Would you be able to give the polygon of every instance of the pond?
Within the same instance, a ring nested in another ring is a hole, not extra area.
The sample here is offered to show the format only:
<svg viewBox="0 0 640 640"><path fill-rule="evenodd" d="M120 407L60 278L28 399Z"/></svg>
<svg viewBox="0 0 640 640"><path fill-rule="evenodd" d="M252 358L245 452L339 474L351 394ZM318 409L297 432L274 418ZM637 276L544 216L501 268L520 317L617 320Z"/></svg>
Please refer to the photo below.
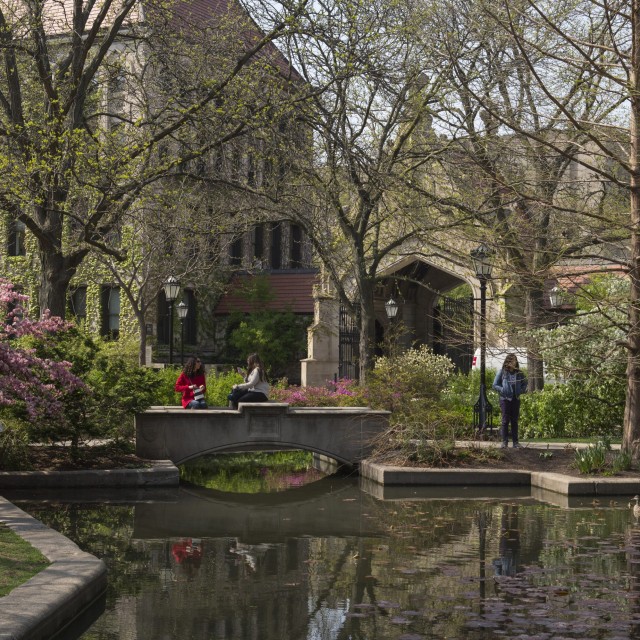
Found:
<svg viewBox="0 0 640 640"><path fill-rule="evenodd" d="M232 493L185 484L178 489L134 493L56 493L52 498L6 495L22 508L105 561L110 572L106 599L84 630L70 629L63 638L161 640L419 640L431 638L591 638L614 639L640 637L640 528L627 506L628 498L589 500L568 507L536 500L518 490L495 492L488 489L393 490L360 486L357 479L331 476L289 490L255 494Z"/></svg>

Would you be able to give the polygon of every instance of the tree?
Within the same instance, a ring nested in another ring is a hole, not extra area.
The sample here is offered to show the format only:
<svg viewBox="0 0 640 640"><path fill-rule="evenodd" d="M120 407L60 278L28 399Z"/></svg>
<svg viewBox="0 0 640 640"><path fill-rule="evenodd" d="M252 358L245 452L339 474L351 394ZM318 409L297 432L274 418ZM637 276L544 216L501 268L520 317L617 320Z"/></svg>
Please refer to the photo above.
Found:
<svg viewBox="0 0 640 640"><path fill-rule="evenodd" d="M542 361L535 330L549 322L544 303L545 281L562 272L563 265L578 258L614 258L612 248L626 236L621 212L624 202L619 190L593 168L601 165L601 155L589 135L599 124L606 125L620 103L613 95L594 100L607 82L585 63L567 67L561 72L552 68L554 55L563 55L567 48L552 30L536 29L527 16L526 1L487 5L456 0L444 3L433 26L442 42L445 59L451 66L449 108L442 108L436 127L444 132L450 153L441 155L441 170L459 198L475 211L468 234L479 233L502 255L497 274L524 297L521 326L510 327L523 335L529 349L530 387L534 390L543 386ZM555 98L551 99L537 84L543 77ZM570 126L571 121L590 123L590 130ZM496 20L504 27L508 20L512 28L496 28Z"/></svg>
<svg viewBox="0 0 640 640"><path fill-rule="evenodd" d="M261 34L240 7L230 2L219 14L203 21L188 4L145 3L144 20L137 0L65 3L64 12L57 3L22 1L0 8L1 52L4 62L0 78L0 165L5 179L0 187L0 205L12 219L22 221L37 240L41 270L39 305L64 318L66 288L77 269L91 251L121 259L122 251L110 241L113 233L142 197L159 188L185 162L203 157L263 122L273 97L281 94L287 66L272 43L290 28L306 0L285 7L284 18L269 33Z"/></svg>
<svg viewBox="0 0 640 640"><path fill-rule="evenodd" d="M371 367L375 333L374 292L381 268L399 254L408 242L415 245L440 223L429 219L430 209L417 192L411 192L410 177L425 161L412 152L412 137L430 121L431 104L439 98L442 86L442 70L434 72L432 43L419 37L420 12L413 5L377 0L342 0L327 5L322 3L308 10L308 23L288 39L287 54L313 91L305 102L298 119L310 133L312 152L303 144L292 144L284 130L281 144L298 151L289 163L285 183L279 185L279 203L286 202L286 215L304 227L319 258L336 287L341 301L359 321L360 333L359 367L361 381Z"/></svg>
<svg viewBox="0 0 640 640"><path fill-rule="evenodd" d="M516 5L505 2L484 6L484 12L495 28L508 35L518 51L520 63L530 74L536 101L543 101L547 108L538 110L547 131L565 131L585 137L589 146L575 161L604 184L617 186L626 192L630 205L624 227L628 235L628 259L626 263L630 284L629 307L629 326L625 340L627 351L627 382L623 436L623 447L637 460L640 456L640 112L640 5L637 0L571 1L549 4L533 0L524 0ZM595 123L591 118L581 119L556 90L566 78L576 78L577 87L589 100L608 105L607 115ZM526 123L520 124L507 113L501 113L485 102L483 106L504 126L560 155L567 155L554 136L542 135Z"/></svg>

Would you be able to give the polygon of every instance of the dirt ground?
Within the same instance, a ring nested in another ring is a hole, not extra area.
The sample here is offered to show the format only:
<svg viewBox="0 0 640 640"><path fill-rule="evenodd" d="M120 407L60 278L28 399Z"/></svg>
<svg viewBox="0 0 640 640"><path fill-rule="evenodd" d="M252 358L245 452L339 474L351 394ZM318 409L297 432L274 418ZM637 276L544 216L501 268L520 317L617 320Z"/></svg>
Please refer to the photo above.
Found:
<svg viewBox="0 0 640 640"><path fill-rule="evenodd" d="M489 452L482 450L471 450L468 455L460 455L457 449L457 455L443 466L462 468L515 469L550 472L582 477L575 465L575 451L571 449L554 449L548 450L524 446L519 449L495 449ZM107 469L149 467L153 461L138 458L135 454L113 447L81 447L77 459L72 458L70 447L58 447L38 446L29 448L29 464L32 470L79 470L83 469L102 470ZM398 464L406 466L425 466L397 458L390 457L383 461L389 464ZM618 477L638 477L640 471L634 470L617 474Z"/></svg>

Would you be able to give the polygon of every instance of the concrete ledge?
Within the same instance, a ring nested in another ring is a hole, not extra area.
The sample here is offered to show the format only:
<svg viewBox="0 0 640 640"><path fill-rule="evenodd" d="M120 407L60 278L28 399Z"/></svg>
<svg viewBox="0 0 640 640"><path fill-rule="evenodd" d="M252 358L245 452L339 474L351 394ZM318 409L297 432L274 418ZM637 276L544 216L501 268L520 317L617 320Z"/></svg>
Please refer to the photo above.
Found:
<svg viewBox="0 0 640 640"><path fill-rule="evenodd" d="M0 472L0 488L11 489L21 489L51 487L68 488L84 487L82 488L152 487L179 486L179 470L170 460L157 460L148 468L101 470L53 471Z"/></svg>
<svg viewBox="0 0 640 640"><path fill-rule="evenodd" d="M0 521L5 523L14 531L40 551L52 564L28 581L0 599L0 640L45 640L52 637L75 618L105 591L107 583L107 572L105 564L90 554L82 551L72 542L60 534L50 529L9 502L0 497Z"/></svg>
<svg viewBox="0 0 640 640"><path fill-rule="evenodd" d="M640 493L640 478L636 479L628 478L591 477L579 478L553 473L531 472L531 484L541 489L563 494L568 496L619 495L635 494Z"/></svg>
<svg viewBox="0 0 640 640"><path fill-rule="evenodd" d="M525 485L569 496L626 495L640 494L640 479L624 478L590 477L581 478L554 473L496 469L442 469L397 467L380 464L365 460L360 464L360 475L364 478L386 486L400 486L404 485L427 486L518 486Z"/></svg>
<svg viewBox="0 0 640 640"><path fill-rule="evenodd" d="M451 486L470 485L478 486L505 485L521 485L530 486L531 473L517 470L452 469L412 468L390 466L367 461L363 461L360 466L360 476L385 485Z"/></svg>

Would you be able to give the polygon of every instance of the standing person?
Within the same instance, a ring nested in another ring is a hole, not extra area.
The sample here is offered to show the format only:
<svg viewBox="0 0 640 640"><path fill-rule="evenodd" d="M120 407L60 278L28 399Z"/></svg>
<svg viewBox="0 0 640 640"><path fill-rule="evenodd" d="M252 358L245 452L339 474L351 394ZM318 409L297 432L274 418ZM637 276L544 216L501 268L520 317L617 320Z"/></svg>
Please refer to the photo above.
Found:
<svg viewBox="0 0 640 640"><path fill-rule="evenodd" d="M206 381L204 368L199 358L192 356L188 358L183 370L177 380L175 386L175 391L182 394L182 406L186 409L206 409L207 405L204 396L206 392Z"/></svg>
<svg viewBox="0 0 640 640"><path fill-rule="evenodd" d="M514 448L520 448L518 434L518 425L520 406L520 395L527 391L527 381L524 375L519 369L519 364L515 354L508 354L501 369L497 372L492 387L498 392L502 417L501 435L502 439L502 448L507 448L509 437L509 424L511 428L511 435Z"/></svg>
<svg viewBox="0 0 640 640"><path fill-rule="evenodd" d="M244 383L233 385L231 394L229 394L229 399L234 409L237 409L240 402L245 403L254 403L267 402L270 387L267 381L266 375L263 363L256 352L248 356L247 363L247 369Z"/></svg>

